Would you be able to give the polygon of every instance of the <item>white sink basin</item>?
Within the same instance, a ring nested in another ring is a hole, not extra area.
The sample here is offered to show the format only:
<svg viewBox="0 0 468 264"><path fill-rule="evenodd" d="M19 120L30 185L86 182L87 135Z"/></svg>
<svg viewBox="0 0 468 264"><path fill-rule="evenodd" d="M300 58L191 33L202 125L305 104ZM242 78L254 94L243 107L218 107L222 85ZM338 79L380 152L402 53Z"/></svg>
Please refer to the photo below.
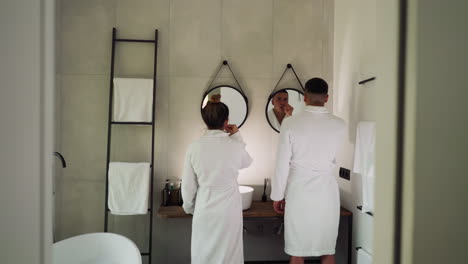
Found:
<svg viewBox="0 0 468 264"><path fill-rule="evenodd" d="M250 208L252 201L253 193L254 189L252 187L244 186L239 186L239 191L241 195L242 199L242 210L246 210Z"/></svg>

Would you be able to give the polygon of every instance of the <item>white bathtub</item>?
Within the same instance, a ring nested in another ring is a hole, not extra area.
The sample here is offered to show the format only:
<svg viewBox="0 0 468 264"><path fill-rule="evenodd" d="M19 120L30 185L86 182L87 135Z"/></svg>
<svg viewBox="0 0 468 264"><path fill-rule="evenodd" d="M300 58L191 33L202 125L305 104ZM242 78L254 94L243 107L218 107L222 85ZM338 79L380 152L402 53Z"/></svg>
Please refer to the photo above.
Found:
<svg viewBox="0 0 468 264"><path fill-rule="evenodd" d="M141 255L139 250L135 244L129 239L120 235L112 233L91 233L69 238L53 244L53 264L136 264L141 264Z"/></svg>

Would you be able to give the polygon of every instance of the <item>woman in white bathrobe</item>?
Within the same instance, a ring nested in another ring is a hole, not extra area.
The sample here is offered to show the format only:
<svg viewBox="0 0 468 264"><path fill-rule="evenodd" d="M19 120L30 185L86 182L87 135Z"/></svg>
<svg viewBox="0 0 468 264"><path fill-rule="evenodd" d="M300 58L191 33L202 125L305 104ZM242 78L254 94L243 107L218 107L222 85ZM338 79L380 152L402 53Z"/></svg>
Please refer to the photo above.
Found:
<svg viewBox="0 0 468 264"><path fill-rule="evenodd" d="M253 161L245 149L245 145L236 125L228 125L229 108L223 103L208 103L202 111L202 117L208 128L207 132L199 139L190 145L185 156L182 190L182 195L184 199L183 207L186 213L193 214L191 249L191 264L237 264L244 263L243 252L243 226L241 197L238 188L237 178L239 169L248 167Z"/></svg>

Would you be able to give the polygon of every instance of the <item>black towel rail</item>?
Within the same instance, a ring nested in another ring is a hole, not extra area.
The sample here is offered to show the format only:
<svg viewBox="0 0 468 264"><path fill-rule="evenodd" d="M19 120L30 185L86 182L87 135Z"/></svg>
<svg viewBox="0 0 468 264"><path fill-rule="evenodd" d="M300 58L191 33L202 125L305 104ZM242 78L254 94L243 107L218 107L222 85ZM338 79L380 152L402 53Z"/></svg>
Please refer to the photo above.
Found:
<svg viewBox="0 0 468 264"><path fill-rule="evenodd" d="M111 134L113 125L140 125L151 126L152 130L151 156L150 167L150 179L149 206L148 211L150 216L149 229L149 251L140 253L143 256L148 256L148 263L151 263L152 253L153 218L153 203L154 169L153 163L154 165L155 124L156 84L157 63L158 39L158 29L155 30L155 36L154 40L126 39L121 39L117 38L117 29L113 27L112 34L111 66L110 73L110 86L109 101L108 124L107 156L106 172L105 217L104 232L108 232L108 216L110 212L108 205L109 183L109 168L111 144ZM114 76L115 52L115 45L119 42L132 42L149 43L154 44L154 54L153 77L153 91L152 118L151 122L120 122L112 121L113 105L113 96L114 86L113 82Z"/></svg>
<svg viewBox="0 0 468 264"><path fill-rule="evenodd" d="M361 81L357 84L361 85L371 81L376 80L376 77L371 77L373 78L366 79L362 81Z"/></svg>

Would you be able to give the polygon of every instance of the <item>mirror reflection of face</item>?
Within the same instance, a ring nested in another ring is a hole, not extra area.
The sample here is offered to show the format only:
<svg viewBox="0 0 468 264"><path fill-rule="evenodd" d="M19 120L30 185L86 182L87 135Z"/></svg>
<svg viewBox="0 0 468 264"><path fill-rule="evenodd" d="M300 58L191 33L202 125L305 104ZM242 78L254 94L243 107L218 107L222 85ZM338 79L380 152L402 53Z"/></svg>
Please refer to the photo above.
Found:
<svg viewBox="0 0 468 264"><path fill-rule="evenodd" d="M286 92L278 92L277 95L276 93L272 99L272 103L274 107L274 110L279 113L284 113L284 109L288 104L288 93Z"/></svg>
<svg viewBox="0 0 468 264"><path fill-rule="evenodd" d="M281 91L274 94L268 102L266 108L266 113L267 121L272 128L277 132L279 132L281 125L282 121L289 117L285 113L285 109L288 105L293 109L292 114L293 115L300 113L304 107L304 97L303 93L295 89L291 88L286 89ZM281 120L277 119L280 118Z"/></svg>
<svg viewBox="0 0 468 264"><path fill-rule="evenodd" d="M228 106L229 110L229 123L237 125L239 128L243 123L247 116L247 103L240 91L230 86L220 86L212 89L207 93L205 93L203 101L201 107L203 108L209 102L215 103L222 102Z"/></svg>
<svg viewBox="0 0 468 264"><path fill-rule="evenodd" d="M221 88L219 87L212 89L207 95L206 97L208 97L208 101L212 102L213 103L217 103L221 102Z"/></svg>
<svg viewBox="0 0 468 264"><path fill-rule="evenodd" d="M217 103L221 102L221 94L214 94L209 97L209 101L213 103Z"/></svg>

